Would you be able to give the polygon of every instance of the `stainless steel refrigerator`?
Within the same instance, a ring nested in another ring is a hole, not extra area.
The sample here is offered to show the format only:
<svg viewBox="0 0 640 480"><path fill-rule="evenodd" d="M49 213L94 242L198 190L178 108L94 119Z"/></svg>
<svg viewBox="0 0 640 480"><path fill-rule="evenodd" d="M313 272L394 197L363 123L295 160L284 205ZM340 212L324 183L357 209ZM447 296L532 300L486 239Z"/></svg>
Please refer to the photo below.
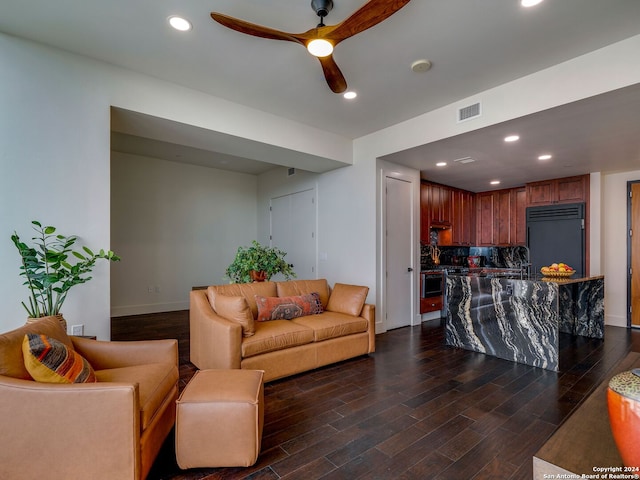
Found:
<svg viewBox="0 0 640 480"><path fill-rule="evenodd" d="M526 208L527 234L527 245L530 251L530 259L532 266L532 273L539 272L541 267L562 262L567 264L576 270L575 278L584 277L586 272L585 257L585 203L579 203L533 207Z"/></svg>

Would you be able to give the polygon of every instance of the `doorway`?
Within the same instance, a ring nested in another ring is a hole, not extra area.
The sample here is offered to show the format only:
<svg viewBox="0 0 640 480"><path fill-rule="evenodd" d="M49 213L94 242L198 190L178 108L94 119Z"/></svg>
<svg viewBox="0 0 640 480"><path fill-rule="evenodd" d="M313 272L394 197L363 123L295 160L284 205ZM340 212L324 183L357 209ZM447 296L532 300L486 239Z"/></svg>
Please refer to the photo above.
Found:
<svg viewBox="0 0 640 480"><path fill-rule="evenodd" d="M414 214L413 199L413 186L412 182L400 178L385 176L385 230L384 234L385 244L385 321L386 330L410 325L412 321L414 291L413 287L415 275L413 269L413 260L414 256L412 228Z"/></svg>
<svg viewBox="0 0 640 480"><path fill-rule="evenodd" d="M628 183L628 266L628 286L629 298L628 302L629 308L629 326L636 328L640 328L640 181L633 181Z"/></svg>

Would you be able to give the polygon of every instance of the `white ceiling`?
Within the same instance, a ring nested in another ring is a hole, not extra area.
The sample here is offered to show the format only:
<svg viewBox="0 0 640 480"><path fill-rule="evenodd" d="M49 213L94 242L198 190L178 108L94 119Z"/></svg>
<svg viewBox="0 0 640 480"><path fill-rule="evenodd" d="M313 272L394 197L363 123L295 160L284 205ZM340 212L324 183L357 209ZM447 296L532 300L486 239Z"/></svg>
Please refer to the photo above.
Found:
<svg viewBox="0 0 640 480"><path fill-rule="evenodd" d="M211 10L274 28L294 32L304 32L318 23L308 0L192 0L183 3L172 0L58 0L24 0L3 2L0 18L0 31L115 64L351 138L357 138L558 63L630 37L640 34L640 0L546 0L536 8L522 9L518 0L413 0L386 21L339 44L333 56L358 98L350 102L328 90L318 61L297 44L247 36L220 26L208 17ZM568 129L565 143L554 134L556 167L588 158L588 167L596 171L609 169L610 146L618 146L620 154L635 153L630 161L638 163L639 107L637 89L625 89L609 108L628 107L619 120L614 110L608 121L623 124L624 135L617 130L615 139L601 133L595 137L577 134L601 128L589 117L569 109L570 124L561 109L538 123L534 115L521 120L531 143L556 131L550 121ZM416 163L415 151L396 155L393 160L413 165L438 180L473 190L485 189L469 180L477 179L479 174L432 172L430 161L445 154L478 157L475 167L488 169L504 155L492 138L503 134L498 126L434 144L421 152L424 163ZM539 165L519 162L530 155L522 141L517 159L509 155L514 172L502 164L502 172L516 180L529 168L527 180ZM335 6L324 23L337 24L361 6L365 0L334 0ZM195 25L190 33L179 33L167 27L166 18L176 13L186 17ZM434 67L426 73L413 73L409 67L414 60L428 58ZM120 149L140 149L141 140L115 134ZM576 165L559 169L567 174L581 173ZM590 113L602 110L599 106L586 107Z"/></svg>

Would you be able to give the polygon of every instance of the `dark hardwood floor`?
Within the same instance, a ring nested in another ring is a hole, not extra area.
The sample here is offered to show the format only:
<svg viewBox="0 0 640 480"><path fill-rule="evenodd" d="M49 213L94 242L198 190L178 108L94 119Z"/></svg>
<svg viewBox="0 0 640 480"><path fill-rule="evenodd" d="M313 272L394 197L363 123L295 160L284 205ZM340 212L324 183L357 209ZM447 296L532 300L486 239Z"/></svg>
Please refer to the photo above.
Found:
<svg viewBox="0 0 640 480"><path fill-rule="evenodd" d="M443 344L443 329L438 321L397 329L376 336L376 353L265 385L265 423L261 454L256 464L248 468L212 468L181 471L175 463L173 435L168 438L147 479L254 479L349 479L438 479L532 479L532 457L554 431L595 388L610 370L630 351L640 351L640 332L607 326L605 341L561 334L561 371L557 373L502 360L481 354L448 347ZM189 361L188 311L112 318L112 340L175 338L179 340L182 389L196 369Z"/></svg>

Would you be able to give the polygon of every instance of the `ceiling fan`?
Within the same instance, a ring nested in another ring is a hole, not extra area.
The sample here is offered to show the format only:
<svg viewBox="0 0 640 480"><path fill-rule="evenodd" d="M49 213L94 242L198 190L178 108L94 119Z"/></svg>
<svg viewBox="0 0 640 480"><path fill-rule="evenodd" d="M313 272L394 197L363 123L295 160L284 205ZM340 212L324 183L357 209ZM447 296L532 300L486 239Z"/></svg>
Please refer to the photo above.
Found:
<svg viewBox="0 0 640 480"><path fill-rule="evenodd" d="M239 32L263 38L290 41L303 45L320 61L326 81L333 92L342 93L347 89L347 82L332 56L333 48L342 41L374 26L383 21L407 4L411 0L370 0L344 21L336 25L324 25L324 19L333 8L333 0L311 0L311 7L320 18L320 23L315 27L303 33L289 33L254 24L215 12L211 12L212 19L229 28Z"/></svg>

